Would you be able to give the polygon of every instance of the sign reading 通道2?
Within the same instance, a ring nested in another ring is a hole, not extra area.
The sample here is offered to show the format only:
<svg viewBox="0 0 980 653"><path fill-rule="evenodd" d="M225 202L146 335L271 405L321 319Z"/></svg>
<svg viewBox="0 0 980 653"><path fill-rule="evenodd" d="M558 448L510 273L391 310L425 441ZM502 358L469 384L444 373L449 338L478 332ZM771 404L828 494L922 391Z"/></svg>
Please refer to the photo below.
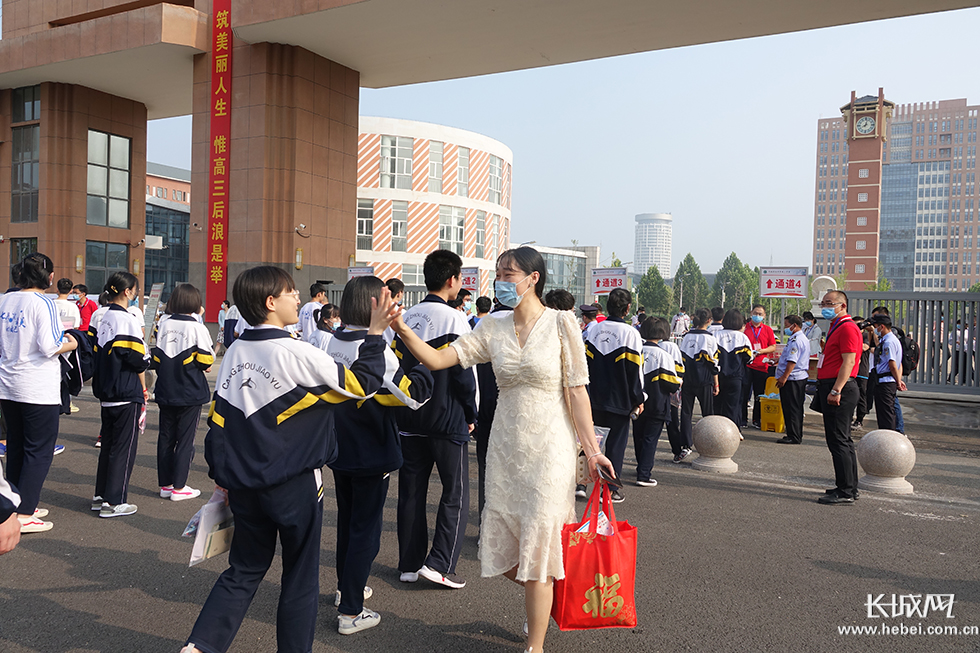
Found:
<svg viewBox="0 0 980 653"><path fill-rule="evenodd" d="M216 316L227 293L228 233L231 130L232 53L233 39L231 24L231 0L212 0L212 40L211 63L209 175L206 264L206 316Z"/></svg>

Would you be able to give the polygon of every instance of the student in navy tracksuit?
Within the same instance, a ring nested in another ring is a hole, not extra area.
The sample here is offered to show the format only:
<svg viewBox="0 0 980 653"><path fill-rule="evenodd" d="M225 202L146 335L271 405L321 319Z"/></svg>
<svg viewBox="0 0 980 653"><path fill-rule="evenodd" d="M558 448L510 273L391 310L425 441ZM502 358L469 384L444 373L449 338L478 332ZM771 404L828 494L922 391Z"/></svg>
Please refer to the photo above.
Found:
<svg viewBox="0 0 980 653"><path fill-rule="evenodd" d="M195 434L199 423L202 405L209 402L210 392L205 374L215 361L209 330L194 317L201 308L201 294L197 288L189 284L178 284L166 304L166 315L159 323L156 344L151 351L151 369L156 370L158 376L155 387L155 398L160 410L157 458L160 496L176 502L200 496L200 490L186 486L190 465L193 459Z"/></svg>
<svg viewBox="0 0 980 653"><path fill-rule="evenodd" d="M126 309L129 303L138 296L138 279L128 272L120 271L112 274L105 285L109 305L99 324L96 341L93 383L93 393L101 402L102 425L100 433L101 445L92 510L98 510L100 517L108 518L133 514L138 508L127 502L128 486L136 455L140 420L144 410L147 392L143 373L149 365L149 358L143 339L143 323Z"/></svg>
<svg viewBox="0 0 980 653"><path fill-rule="evenodd" d="M744 320L740 311L732 308L724 315L721 330L715 330L714 335L718 342L719 392L714 401L713 414L728 417L739 429L746 425L741 424L742 412L740 402L742 398L744 377L748 372L747 364L752 358L751 343L742 330L744 326Z"/></svg>
<svg viewBox="0 0 980 653"><path fill-rule="evenodd" d="M693 446L692 429L692 419L694 402L696 398L700 404L702 416L713 415L713 399L719 393L718 368L718 343L716 338L708 333L705 328L710 321L710 313L705 309L698 309L693 317L692 328L684 337L680 346L684 360L685 374L682 388L681 433L684 448L689 452Z"/></svg>
<svg viewBox="0 0 980 653"><path fill-rule="evenodd" d="M586 352L589 371L589 393L595 425L610 428L604 447L607 456L613 464L617 479L621 477L624 454L629 437L630 414L634 411L642 412L645 399L641 370L642 364L642 341L638 332L623 318L628 314L631 298L630 292L618 287L610 292L607 303L608 318L589 329L586 336ZM613 490L612 500L615 504L624 500L622 490Z"/></svg>
<svg viewBox="0 0 980 653"><path fill-rule="evenodd" d="M642 347L644 390L647 397L643 411L633 423L633 434L635 453L637 461L637 485L647 487L657 486L657 481L651 477L658 442L664 426L670 419L670 395L680 387L681 380L677 375L673 357L666 351L657 346L660 341L669 337L667 322L648 317L640 326L639 333L644 342Z"/></svg>
<svg viewBox="0 0 980 653"><path fill-rule="evenodd" d="M282 545L283 572L277 617L277 649L283 653L309 653L313 644L319 591L319 563L323 489L319 468L336 460L337 450L332 418L334 406L349 399L367 399L381 387L384 370L384 342L381 335L390 323L392 304L386 291L371 314L370 326L352 368L345 368L321 351L291 336L285 327L298 321L299 295L290 276L280 268L265 266L248 269L236 278L232 295L245 320L252 325L226 352L219 370L204 446L211 477L226 490L235 525L227 569L218 577L182 652L221 653L228 650L252 600L275 555L277 537Z"/></svg>
<svg viewBox="0 0 980 653"><path fill-rule="evenodd" d="M672 394L670 401L670 418L666 425L668 440L672 450L674 463L679 463L690 454L690 450L684 448L684 442L681 436L679 412L681 390ZM658 342L658 347L668 353L674 362L674 372L681 380L682 385L685 372L683 356L678 346L669 339L670 325L665 318L648 318L656 320L658 325L669 335Z"/></svg>
<svg viewBox="0 0 980 653"><path fill-rule="evenodd" d="M346 402L337 408L335 415L338 451L337 459L329 465L333 471L338 512L336 561L338 580L338 590L335 603L339 609L339 633L349 634L378 623L380 619L377 613L364 609L363 602L372 592L366 585L372 564L380 548L383 509L389 485L389 473L401 467L403 461L395 409L404 406L416 410L427 401L432 391L432 374L420 364L406 373L401 370L395 351L386 347L384 386L367 402ZM358 358L359 348L366 336L371 314L371 299L379 300L385 283L376 276L352 278L346 285L340 306L341 320L347 325L337 331L327 347L327 353L344 366L351 367Z"/></svg>
<svg viewBox="0 0 980 653"><path fill-rule="evenodd" d="M456 365L433 373L434 387L430 401L418 411L403 411L399 416L404 462L399 474L398 527L400 581L415 582L419 576L438 584L455 589L465 587L465 581L454 573L461 552L469 510L468 443L477 417L475 374ZM428 294L422 301L406 311L402 319L423 341L435 348L443 348L471 330L463 313L450 307L447 302L455 298L461 287L461 258L449 250L436 250L425 258L423 269ZM427 509L427 492L433 465L437 467L442 487L431 548L428 544ZM404 371L409 372L419 363L397 335L392 343Z"/></svg>

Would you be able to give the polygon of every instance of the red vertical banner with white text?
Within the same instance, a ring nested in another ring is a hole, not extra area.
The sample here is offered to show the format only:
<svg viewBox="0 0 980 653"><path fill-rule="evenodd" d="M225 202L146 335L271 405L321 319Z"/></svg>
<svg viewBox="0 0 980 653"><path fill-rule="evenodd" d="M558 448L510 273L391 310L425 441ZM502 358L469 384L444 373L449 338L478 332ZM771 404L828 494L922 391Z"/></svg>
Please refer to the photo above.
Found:
<svg viewBox="0 0 980 653"><path fill-rule="evenodd" d="M222 302L227 296L228 230L231 132L232 43L233 37L230 25L232 0L213 0L212 17L211 83L210 96L210 123L208 214L207 225L208 229L207 248L205 253L206 269L206 321L216 318Z"/></svg>

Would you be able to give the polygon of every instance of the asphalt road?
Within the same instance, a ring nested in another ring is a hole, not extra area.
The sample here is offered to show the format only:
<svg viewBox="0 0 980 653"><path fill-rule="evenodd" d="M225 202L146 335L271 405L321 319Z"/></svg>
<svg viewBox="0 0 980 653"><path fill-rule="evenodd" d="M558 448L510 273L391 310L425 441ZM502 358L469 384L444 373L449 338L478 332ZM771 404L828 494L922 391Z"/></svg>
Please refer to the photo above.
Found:
<svg viewBox="0 0 980 653"><path fill-rule="evenodd" d="M640 623L637 628L562 633L553 624L545 648L550 652L597 650L620 651L980 651L980 635L841 635L839 628L853 626L980 628L980 437L918 427L909 435L918 447L917 465L908 479L917 487L914 497L889 497L865 492L854 506L820 506L814 499L832 483L832 466L816 416L808 416L803 447L775 445L773 435L750 430L735 457L740 472L729 476L713 475L670 463L665 439L654 471L658 488L626 487L626 501L617 507L617 516L639 527L636 604ZM99 427L99 408L87 389L77 402L82 411L62 420L60 441L68 450L56 457L41 498L56 528L46 534L25 535L16 551L0 558L0 652L179 651L217 575L225 568L226 555L188 569L191 542L179 534L208 494L202 427L190 484L206 490L204 498L176 504L156 495L155 453L157 413L152 407L147 432L141 441L129 498L140 507L137 515L104 521L89 510L98 450L92 447ZM411 585L398 582L395 522L396 483L393 479L385 517L382 547L369 582L376 592L367 605L383 615L379 627L346 638L337 634L333 603L335 512L330 490L326 495L321 572L321 603L314 651L463 651L475 653L524 649L522 590L502 578L480 579L477 552L475 448L471 447L472 511L458 572L469 582L463 590L447 590L423 581ZM281 569L277 558L253 603L232 650L275 651L275 613ZM953 614L868 619L867 595L953 594ZM624 475L628 483L635 479L633 453L629 450ZM435 474L429 499L430 521L438 498Z"/></svg>

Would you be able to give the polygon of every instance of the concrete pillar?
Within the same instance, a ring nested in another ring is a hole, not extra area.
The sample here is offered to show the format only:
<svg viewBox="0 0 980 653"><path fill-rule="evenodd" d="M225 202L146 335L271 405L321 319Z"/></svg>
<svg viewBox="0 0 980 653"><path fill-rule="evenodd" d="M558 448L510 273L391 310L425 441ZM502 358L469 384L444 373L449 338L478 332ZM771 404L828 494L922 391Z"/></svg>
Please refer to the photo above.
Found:
<svg viewBox="0 0 980 653"><path fill-rule="evenodd" d="M359 73L296 46L268 43L244 44L236 40L233 63L228 289L229 298L235 277L244 269L261 264L279 265L291 273L302 293L317 278L345 284L348 260L355 250ZM210 67L207 54L195 58L191 219L190 280L200 288L205 288L204 265L207 232ZM295 265L297 249L302 249L303 267L299 271ZM295 229L301 224L307 225L300 235Z"/></svg>

